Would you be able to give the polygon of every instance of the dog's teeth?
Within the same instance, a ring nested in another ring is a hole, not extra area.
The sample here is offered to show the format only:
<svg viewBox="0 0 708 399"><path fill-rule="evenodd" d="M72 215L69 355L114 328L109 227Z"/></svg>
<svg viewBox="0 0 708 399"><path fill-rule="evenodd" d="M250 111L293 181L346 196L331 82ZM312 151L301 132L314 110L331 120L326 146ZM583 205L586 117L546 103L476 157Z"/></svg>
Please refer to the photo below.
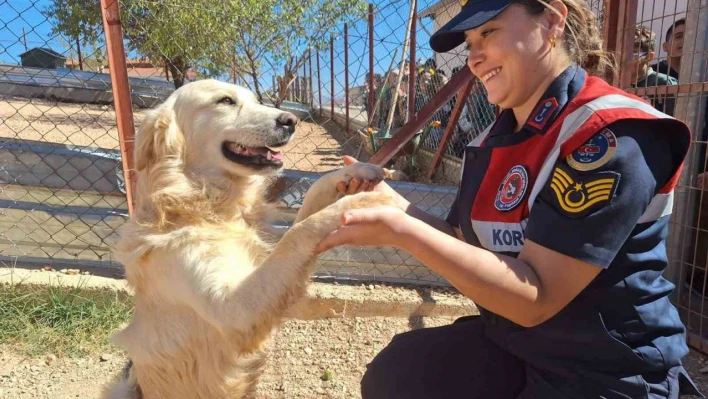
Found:
<svg viewBox="0 0 708 399"><path fill-rule="evenodd" d="M267 160L272 160L272 153L269 151L267 151L267 155L266 156Z"/></svg>

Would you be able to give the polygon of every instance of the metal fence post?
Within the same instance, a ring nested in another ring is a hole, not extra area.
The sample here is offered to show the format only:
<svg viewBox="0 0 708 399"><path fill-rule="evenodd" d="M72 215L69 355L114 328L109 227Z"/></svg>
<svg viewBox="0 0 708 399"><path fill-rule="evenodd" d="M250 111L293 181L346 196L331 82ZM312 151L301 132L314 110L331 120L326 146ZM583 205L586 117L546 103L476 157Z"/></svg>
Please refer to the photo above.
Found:
<svg viewBox="0 0 708 399"><path fill-rule="evenodd" d="M346 22L344 25L344 58L345 80L345 103L346 125L346 133L350 133L350 126L349 103L349 81L348 48L348 25Z"/></svg>
<svg viewBox="0 0 708 399"><path fill-rule="evenodd" d="M410 71L409 80L408 109L408 113L407 122L415 118L415 84L416 50L417 34L416 36L417 26L417 0L412 0L413 4L413 10L411 23L410 42L410 60L409 67ZM403 70L399 73L403 74Z"/></svg>
<svg viewBox="0 0 708 399"><path fill-rule="evenodd" d="M104 29L106 40L109 65L119 140L129 213L132 217L134 213L134 201L133 194L135 185L134 172L133 148L135 132L130 89L127 72L126 57L123 42L123 37L118 0L100 0Z"/></svg>
<svg viewBox="0 0 708 399"><path fill-rule="evenodd" d="M621 52L621 63L619 81L619 87L625 89L631 87L631 67L633 64L634 42L635 31L638 6L638 0L626 0L623 15L619 20L622 24L621 46L618 47Z"/></svg>
<svg viewBox="0 0 708 399"><path fill-rule="evenodd" d="M369 91L368 101L369 107L369 113L373 114L374 112L375 99L374 76L374 17L373 4L369 3L368 29L369 35L369 81L368 85ZM370 126L374 116L367 114L367 118Z"/></svg>
<svg viewBox="0 0 708 399"><path fill-rule="evenodd" d="M308 58L309 74L310 72L308 83L309 92L308 93L308 103L310 107L312 107L314 102L313 83L312 59L312 55L311 48L308 48Z"/></svg>
<svg viewBox="0 0 708 399"><path fill-rule="evenodd" d="M319 51L317 51L316 54L317 71L318 85L318 96L319 112L321 118L322 116L322 96L321 77L320 60Z"/></svg>
<svg viewBox="0 0 708 399"><path fill-rule="evenodd" d="M383 166L395 156L416 134L425 124L429 118L458 92L463 85L469 83L473 76L469 68L462 68L447 84L440 89L420 111L417 116L408 122L372 156L368 162L376 165Z"/></svg>
<svg viewBox="0 0 708 399"><path fill-rule="evenodd" d="M331 73L331 83L330 81L331 87L330 86L331 92L331 118L334 120L335 113L334 112L335 99L334 98L335 94L334 93L334 78L335 80L334 71L334 61L333 40L333 36L332 34L330 41L330 53L331 69L330 67Z"/></svg>
<svg viewBox="0 0 708 399"><path fill-rule="evenodd" d="M369 113L373 114L371 115L366 114L366 118L369 122L370 126L373 120L374 106L374 99L375 101L374 92L375 91L374 84L374 4L369 2L369 101Z"/></svg>
<svg viewBox="0 0 708 399"><path fill-rule="evenodd" d="M452 136L456 129L458 121L461 115L468 97L475 82L474 80L470 80L458 93L456 103L437 149L434 155L432 163L427 175L428 179L432 179L442 160L448 141Z"/></svg>

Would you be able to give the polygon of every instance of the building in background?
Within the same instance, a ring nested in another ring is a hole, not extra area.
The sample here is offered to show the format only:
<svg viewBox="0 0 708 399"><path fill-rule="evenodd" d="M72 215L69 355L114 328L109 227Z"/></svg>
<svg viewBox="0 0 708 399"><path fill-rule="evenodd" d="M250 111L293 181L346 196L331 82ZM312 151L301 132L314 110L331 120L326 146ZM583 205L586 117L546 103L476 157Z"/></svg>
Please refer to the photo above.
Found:
<svg viewBox="0 0 708 399"><path fill-rule="evenodd" d="M24 67L33 67L47 69L54 69L65 68L67 59L61 54L51 49L37 47L20 54L21 65Z"/></svg>

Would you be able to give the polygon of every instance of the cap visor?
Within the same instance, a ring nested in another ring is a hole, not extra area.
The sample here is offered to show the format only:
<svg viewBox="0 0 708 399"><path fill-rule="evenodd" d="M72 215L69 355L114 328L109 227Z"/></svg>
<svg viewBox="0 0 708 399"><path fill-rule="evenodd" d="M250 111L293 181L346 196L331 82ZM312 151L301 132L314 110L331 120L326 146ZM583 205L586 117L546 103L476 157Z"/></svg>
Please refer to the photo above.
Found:
<svg viewBox="0 0 708 399"><path fill-rule="evenodd" d="M464 7L462 11L431 36L430 41L430 45L433 51L440 53L447 52L455 48L465 41L464 32L471 29L474 29L486 23L494 18L510 5L511 1L485 0L474 3Z"/></svg>

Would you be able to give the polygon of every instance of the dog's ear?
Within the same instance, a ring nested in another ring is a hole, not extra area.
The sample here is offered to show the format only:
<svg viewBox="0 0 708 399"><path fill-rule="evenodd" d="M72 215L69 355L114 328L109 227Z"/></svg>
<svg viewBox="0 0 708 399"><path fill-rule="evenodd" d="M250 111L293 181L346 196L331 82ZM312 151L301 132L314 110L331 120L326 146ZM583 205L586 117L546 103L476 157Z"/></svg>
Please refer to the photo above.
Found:
<svg viewBox="0 0 708 399"><path fill-rule="evenodd" d="M177 123L174 112L171 107L164 107L147 114L138 132L136 139L134 152L136 169L138 171L149 167L167 158L181 158L184 141L184 137Z"/></svg>

